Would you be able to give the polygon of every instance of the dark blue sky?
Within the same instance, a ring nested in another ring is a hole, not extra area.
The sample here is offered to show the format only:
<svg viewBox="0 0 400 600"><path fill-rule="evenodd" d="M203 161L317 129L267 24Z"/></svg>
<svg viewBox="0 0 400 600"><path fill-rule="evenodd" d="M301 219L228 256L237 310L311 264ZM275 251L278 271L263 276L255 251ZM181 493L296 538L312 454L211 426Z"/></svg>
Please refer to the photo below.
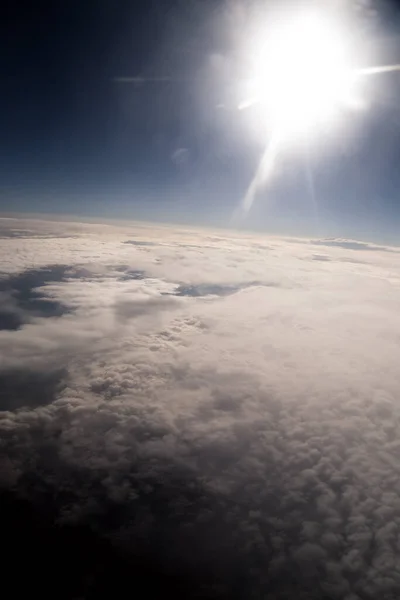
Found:
<svg viewBox="0 0 400 600"><path fill-rule="evenodd" d="M1 26L0 154L0 211L57 212L114 217L147 218L228 225L231 213L244 192L257 163L261 147L251 137L240 113L215 107L234 98L233 80L240 71L233 31L240 29L240 21L232 24L227 17L226 2L211 0L114 2L110 0L57 2L53 0L39 3L7 2ZM304 166L304 156L285 157L279 178L255 204L246 226L275 231L389 238L396 237L400 219L400 75L384 75L374 80L374 104L360 127L354 129L351 143L338 143L327 151L315 150L311 156L319 218L311 201ZM360 19L383 41L382 59L396 62L400 61L400 32L397 3L371 3L372 10ZM163 75L174 77L170 83L120 84L112 78L131 75L149 77Z"/></svg>

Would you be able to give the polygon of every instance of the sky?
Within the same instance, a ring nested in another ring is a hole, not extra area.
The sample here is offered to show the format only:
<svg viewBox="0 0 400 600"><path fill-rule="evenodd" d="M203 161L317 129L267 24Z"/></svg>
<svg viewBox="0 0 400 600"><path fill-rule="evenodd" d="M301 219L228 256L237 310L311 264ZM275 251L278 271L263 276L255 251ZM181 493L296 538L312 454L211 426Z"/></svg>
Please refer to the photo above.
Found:
<svg viewBox="0 0 400 600"><path fill-rule="evenodd" d="M140 223L100 224L20 218L0 218L0 523L4 550L2 580L17 596L61 599L127 597L227 600L397 600L400 594L400 403L399 248L339 238L286 238L234 231Z"/></svg>
<svg viewBox="0 0 400 600"><path fill-rule="evenodd" d="M0 208L2 212L57 213L229 226L232 213L246 191L262 152L262 143L252 135L245 116L235 109L238 93L236 82L244 71L239 39L250 12L249 3L208 0L136 2L103 0L82 2L73 1L67 4L47 1L40 4L8 2L1 25L0 163ZM285 156L279 166L279 176L260 196L241 227L278 233L345 236L396 242L400 219L398 159L400 151L399 74L389 74L375 79L368 114L349 118L345 128L334 142L323 136L307 158L302 151ZM391 63L400 60L400 14L397 2L345 3L356 16L357 29L382 61ZM121 83L115 77L171 77L167 82ZM305 166L308 159L313 176L315 199L311 197L309 180Z"/></svg>

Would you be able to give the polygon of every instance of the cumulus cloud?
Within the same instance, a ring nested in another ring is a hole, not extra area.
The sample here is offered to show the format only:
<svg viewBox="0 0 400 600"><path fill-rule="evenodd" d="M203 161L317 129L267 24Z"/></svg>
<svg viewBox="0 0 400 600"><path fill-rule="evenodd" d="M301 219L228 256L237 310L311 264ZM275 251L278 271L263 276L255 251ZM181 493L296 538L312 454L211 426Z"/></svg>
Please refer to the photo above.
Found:
<svg viewBox="0 0 400 600"><path fill-rule="evenodd" d="M26 551L26 565L46 562L59 573L49 548L67 548L73 558L66 598L119 594L146 584L151 598L167 592L178 598L250 598L334 600L396 599L400 593L400 477L399 270L394 253L377 250L357 262L358 248L346 246L348 262L337 260L344 248L326 246L323 255L309 255L310 241L267 239L254 236L139 226L93 226L40 223L47 237L7 238L0 267L8 282L49 265L69 265L70 270L60 278L39 282L34 292L69 309L61 315L38 314L16 330L0 331L0 387L0 484L6 512L2 517L7 536L24 541L42 531L44 543ZM33 220L20 226L33 231L37 226ZM35 580L37 587L46 593L46 587Z"/></svg>

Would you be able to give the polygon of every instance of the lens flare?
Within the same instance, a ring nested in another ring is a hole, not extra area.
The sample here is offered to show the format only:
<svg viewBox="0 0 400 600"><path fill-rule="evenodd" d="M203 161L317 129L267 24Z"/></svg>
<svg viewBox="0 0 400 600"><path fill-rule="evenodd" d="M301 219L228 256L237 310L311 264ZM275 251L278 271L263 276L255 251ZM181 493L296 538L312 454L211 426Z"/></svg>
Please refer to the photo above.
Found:
<svg viewBox="0 0 400 600"><path fill-rule="evenodd" d="M335 117L338 108L354 101L357 94L357 83L360 75L351 67L350 52L343 32L321 17L313 14L307 14L285 23L275 23L270 33L265 35L265 39L255 44L256 48L253 53L253 66L251 76L250 97L238 107L242 109L258 103L260 115L267 125L279 129L281 136L292 138L301 134L311 135L321 123L325 123Z"/></svg>
<svg viewBox="0 0 400 600"><path fill-rule="evenodd" d="M237 108L243 110L254 106L260 127L272 141L268 144L255 174L241 203L242 215L248 212L260 187L266 183L272 174L276 158L282 148L299 140L309 140L321 127L332 126L344 108L356 107L360 101L359 81L361 73L354 68L349 45L344 31L320 15L310 13L299 15L291 20L273 22L270 31L266 31L263 36L257 36L252 53L252 71L249 78L248 97Z"/></svg>

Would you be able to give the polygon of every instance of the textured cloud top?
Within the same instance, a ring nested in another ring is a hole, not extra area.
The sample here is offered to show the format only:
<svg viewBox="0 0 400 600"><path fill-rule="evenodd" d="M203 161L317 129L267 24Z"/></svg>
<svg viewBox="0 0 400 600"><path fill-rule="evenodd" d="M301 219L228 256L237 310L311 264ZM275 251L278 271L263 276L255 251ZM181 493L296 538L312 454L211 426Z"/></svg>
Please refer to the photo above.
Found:
<svg viewBox="0 0 400 600"><path fill-rule="evenodd" d="M400 251L347 240L296 240L135 224L119 226L9 219L0 220L0 477L4 538L19 543L29 579L45 596L55 590L36 574L40 563L69 581L57 595L68 598L110 596L145 585L150 597L170 592L175 598L362 599L394 599L400 597ZM70 555L67 572L54 557L54 551Z"/></svg>

